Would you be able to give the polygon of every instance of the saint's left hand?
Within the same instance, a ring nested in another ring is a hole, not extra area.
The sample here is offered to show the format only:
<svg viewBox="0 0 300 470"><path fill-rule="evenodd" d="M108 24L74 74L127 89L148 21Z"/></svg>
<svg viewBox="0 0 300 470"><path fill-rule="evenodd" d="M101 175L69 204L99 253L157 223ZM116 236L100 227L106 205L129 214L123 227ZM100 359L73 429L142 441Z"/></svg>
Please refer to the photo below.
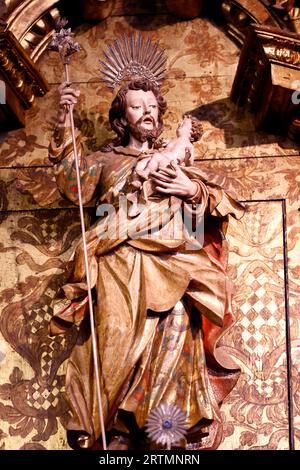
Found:
<svg viewBox="0 0 300 470"><path fill-rule="evenodd" d="M198 188L196 183L192 181L188 177L175 162L172 162L172 166L174 170L170 168L166 168L151 172L150 176L152 180L156 186L156 190L161 193L168 195L173 195L190 198L196 194Z"/></svg>

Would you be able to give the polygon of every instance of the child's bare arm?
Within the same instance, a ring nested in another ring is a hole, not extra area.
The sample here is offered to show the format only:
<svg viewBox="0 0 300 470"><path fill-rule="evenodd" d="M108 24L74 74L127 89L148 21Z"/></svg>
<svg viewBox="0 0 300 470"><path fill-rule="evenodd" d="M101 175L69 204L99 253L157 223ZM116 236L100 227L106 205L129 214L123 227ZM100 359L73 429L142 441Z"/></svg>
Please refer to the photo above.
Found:
<svg viewBox="0 0 300 470"><path fill-rule="evenodd" d="M131 184L133 187L138 189L141 188L143 180L145 179L144 177L144 173L145 169L147 166L151 158L150 156L141 159L137 161L133 174Z"/></svg>
<svg viewBox="0 0 300 470"><path fill-rule="evenodd" d="M193 118L186 115L178 126L176 133L176 138L172 139L163 150L155 153L150 157L144 158L137 162L135 169L135 174L132 185L137 188L141 188L142 181L147 179L152 171L157 171L166 167L173 161L180 165L191 166L194 161L194 148L191 141L198 140L200 133L200 129L195 140L195 129L193 129Z"/></svg>
<svg viewBox="0 0 300 470"><path fill-rule="evenodd" d="M168 165L169 161L166 157L163 152L156 152L147 160L146 165L145 164L142 168L142 165L136 165L136 170L135 170L138 175L145 179L147 179L151 171L157 171L163 164Z"/></svg>

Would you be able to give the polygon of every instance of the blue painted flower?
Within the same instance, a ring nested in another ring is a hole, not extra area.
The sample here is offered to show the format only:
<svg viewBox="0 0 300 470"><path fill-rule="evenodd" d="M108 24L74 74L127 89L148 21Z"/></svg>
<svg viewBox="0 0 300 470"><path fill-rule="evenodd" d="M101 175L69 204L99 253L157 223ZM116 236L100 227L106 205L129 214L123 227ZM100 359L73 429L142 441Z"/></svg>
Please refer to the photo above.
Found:
<svg viewBox="0 0 300 470"><path fill-rule="evenodd" d="M162 403L157 407L153 409L149 415L146 425L146 432L151 439L158 444L166 445L167 449L171 449L171 446L178 444L181 439L185 436L187 427L186 422L186 414L176 405L171 405L166 403Z"/></svg>

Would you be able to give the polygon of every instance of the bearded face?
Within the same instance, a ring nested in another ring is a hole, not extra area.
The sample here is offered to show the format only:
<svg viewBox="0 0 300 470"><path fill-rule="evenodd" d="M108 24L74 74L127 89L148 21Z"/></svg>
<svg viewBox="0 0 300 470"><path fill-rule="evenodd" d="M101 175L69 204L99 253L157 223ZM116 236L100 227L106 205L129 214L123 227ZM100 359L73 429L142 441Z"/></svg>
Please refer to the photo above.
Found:
<svg viewBox="0 0 300 470"><path fill-rule="evenodd" d="M129 133L134 137L140 142L143 143L147 141L148 141L150 147L151 146L152 146L157 139L161 133L163 129L163 125L160 123L157 124L157 126L154 122L153 125L152 129L148 129L143 126L143 118L141 118L134 124L132 124L128 123Z"/></svg>
<svg viewBox="0 0 300 470"><path fill-rule="evenodd" d="M130 134L141 143L148 141L151 147L162 131L162 124L158 122L158 116L159 112L156 98L152 91L134 90L129 90L126 95L126 104L125 113L128 129Z"/></svg>

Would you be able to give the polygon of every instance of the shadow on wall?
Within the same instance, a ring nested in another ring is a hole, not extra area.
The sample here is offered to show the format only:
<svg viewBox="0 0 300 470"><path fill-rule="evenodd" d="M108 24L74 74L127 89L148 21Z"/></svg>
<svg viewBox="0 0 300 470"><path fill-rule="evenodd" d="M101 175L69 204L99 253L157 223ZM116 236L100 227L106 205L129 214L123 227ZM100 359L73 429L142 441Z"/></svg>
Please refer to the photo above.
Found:
<svg viewBox="0 0 300 470"><path fill-rule="evenodd" d="M225 147L229 149L253 146L276 144L283 149L290 149L298 152L299 148L297 143L284 136L271 134L264 130L256 130L253 121L253 117L249 112L239 110L235 104L228 98L217 100L207 104L198 107L187 112L186 114L190 114L205 123L206 121L213 128L222 130Z"/></svg>

